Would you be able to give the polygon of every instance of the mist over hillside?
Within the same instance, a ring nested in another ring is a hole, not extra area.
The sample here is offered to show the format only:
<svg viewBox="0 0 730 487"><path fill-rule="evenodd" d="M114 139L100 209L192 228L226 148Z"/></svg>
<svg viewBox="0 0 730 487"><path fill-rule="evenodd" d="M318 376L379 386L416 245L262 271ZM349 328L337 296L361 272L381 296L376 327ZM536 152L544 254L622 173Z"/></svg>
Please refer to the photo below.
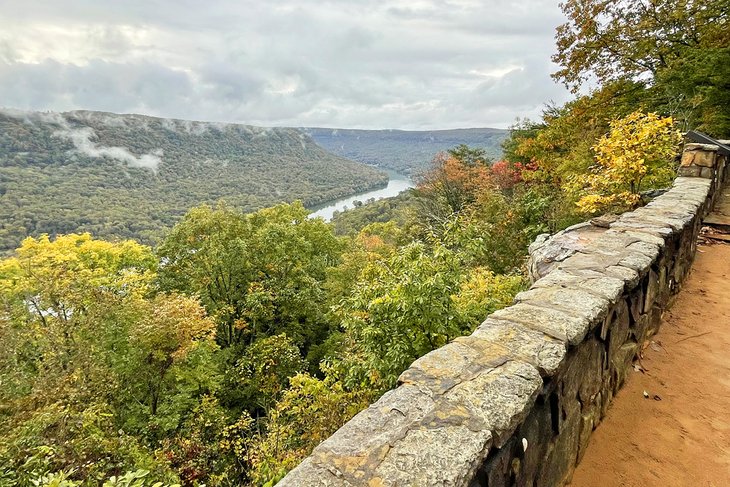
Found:
<svg viewBox="0 0 730 487"><path fill-rule="evenodd" d="M396 171L408 175L415 175L425 169L436 154L462 144L485 149L489 158L499 158L501 154L501 142L509 135L509 130L489 128L478 128L423 131L341 129L326 128L303 128L302 131L310 136L322 147L342 157Z"/></svg>
<svg viewBox="0 0 730 487"><path fill-rule="evenodd" d="M150 244L192 206L224 200L233 207L251 211L285 201L302 200L305 205L312 205L384 185L388 177L375 169L331 154L313 142L310 137L298 130L285 128L262 128L245 125L199 122L101 112L77 111L63 113L2 110L0 114L0 252L14 248L24 236L88 231L99 237L134 238Z"/></svg>

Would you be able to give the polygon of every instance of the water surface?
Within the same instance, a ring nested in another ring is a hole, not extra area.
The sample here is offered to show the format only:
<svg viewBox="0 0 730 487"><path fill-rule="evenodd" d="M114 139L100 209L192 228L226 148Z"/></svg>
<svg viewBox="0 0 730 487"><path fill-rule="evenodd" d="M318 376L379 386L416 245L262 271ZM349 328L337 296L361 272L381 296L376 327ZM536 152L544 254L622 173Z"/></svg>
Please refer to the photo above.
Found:
<svg viewBox="0 0 730 487"><path fill-rule="evenodd" d="M312 211L310 218L322 217L326 221L330 221L335 211L343 211L344 209L353 208L355 201L361 201L364 205L371 199L377 200L398 195L401 192L415 186L409 177L402 174L388 170L383 170L388 174L389 178L388 184L385 188L369 191L357 194L312 207Z"/></svg>

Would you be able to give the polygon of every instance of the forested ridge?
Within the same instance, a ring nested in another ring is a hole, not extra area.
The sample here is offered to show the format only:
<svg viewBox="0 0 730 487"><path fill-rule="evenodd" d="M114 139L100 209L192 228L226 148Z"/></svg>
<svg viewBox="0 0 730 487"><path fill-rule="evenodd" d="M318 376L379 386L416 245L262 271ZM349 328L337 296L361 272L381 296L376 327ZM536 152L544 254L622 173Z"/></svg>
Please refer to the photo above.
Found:
<svg viewBox="0 0 730 487"><path fill-rule="evenodd" d="M310 128L301 129L313 138L320 145L333 153L356 161L389 169L406 175L415 176L428 169L429 163L436 154L460 145L483 149L488 157L495 159L501 156L501 144L508 135L508 131L503 129L485 128L422 131L390 130L368 130L329 128Z"/></svg>
<svg viewBox="0 0 730 487"><path fill-rule="evenodd" d="M0 114L0 252L14 248L26 235L55 234L87 231L101 237L131 238L150 244L193 206L225 200L231 206L247 212L285 201L301 200L307 205L313 205L383 185L388 177L374 169L328 153L299 131L292 129L198 122L96 112L41 113L6 111Z"/></svg>
<svg viewBox="0 0 730 487"><path fill-rule="evenodd" d="M0 266L0 485L77 486L245 485L273 486L336 429L394 385L413 360L474 329L491 311L510 304L515 294L526 286L524 263L529 243L540 233L556 231L595 215L638 208L650 198L645 190L668 187L675 176L682 129L697 128L715 136L730 136L728 112L730 50L729 7L726 1L675 2L568 0L562 6L568 21L557 30L556 79L576 88L576 98L561 106L548 105L541 120L522 122L511 129L502 160L493 160L483 148L459 145L435 156L410 193L343 212L330 224L309 217L302 203L282 204L248 213L230 205L203 205L190 209L153 248L133 241L109 242L88 234L28 237ZM599 83L591 92L582 85L587 77ZM131 163L147 163L141 151Z"/></svg>

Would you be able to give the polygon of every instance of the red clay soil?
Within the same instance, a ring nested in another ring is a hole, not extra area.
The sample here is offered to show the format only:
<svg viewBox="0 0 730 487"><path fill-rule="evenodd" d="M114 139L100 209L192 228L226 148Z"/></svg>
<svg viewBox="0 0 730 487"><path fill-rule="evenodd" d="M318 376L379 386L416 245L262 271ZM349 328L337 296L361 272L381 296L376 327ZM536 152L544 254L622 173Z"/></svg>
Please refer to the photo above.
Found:
<svg viewBox="0 0 730 487"><path fill-rule="evenodd" d="M670 309L665 313L659 333L651 338L643 353L642 362L645 372L631 372L622 390L617 394L605 418L592 435L586 454L574 474L571 487L647 487L651 486L674 487L730 487L730 244L700 245L691 273Z"/></svg>

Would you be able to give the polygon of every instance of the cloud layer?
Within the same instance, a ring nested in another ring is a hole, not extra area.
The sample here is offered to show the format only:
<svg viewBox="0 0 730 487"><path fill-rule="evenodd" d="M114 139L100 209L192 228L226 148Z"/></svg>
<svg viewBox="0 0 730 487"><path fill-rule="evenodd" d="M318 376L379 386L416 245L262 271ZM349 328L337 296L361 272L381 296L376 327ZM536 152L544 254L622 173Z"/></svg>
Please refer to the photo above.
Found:
<svg viewBox="0 0 730 487"><path fill-rule="evenodd" d="M3 15L0 19L0 106L40 110L90 109L191 119L268 125L427 129L482 126L506 127L517 117L536 117L545 101L564 102L568 93L550 79L554 29L563 20L555 1L532 0L521 3L503 0L322 0L167 1L55 0L14 2L0 0Z"/></svg>
<svg viewBox="0 0 730 487"><path fill-rule="evenodd" d="M62 114L54 112L25 112L21 110L0 108L0 114L22 120L26 123L33 124L40 122L53 126L57 129L53 132L53 136L71 141L75 149L69 153L75 152L93 158L101 158L105 157L119 161L131 167L139 167L149 169L156 173L164 152L159 148L138 157L131 153L127 148L114 146L102 146L92 139L98 138L95 132L91 127L71 127ZM109 123L115 123L111 118Z"/></svg>

